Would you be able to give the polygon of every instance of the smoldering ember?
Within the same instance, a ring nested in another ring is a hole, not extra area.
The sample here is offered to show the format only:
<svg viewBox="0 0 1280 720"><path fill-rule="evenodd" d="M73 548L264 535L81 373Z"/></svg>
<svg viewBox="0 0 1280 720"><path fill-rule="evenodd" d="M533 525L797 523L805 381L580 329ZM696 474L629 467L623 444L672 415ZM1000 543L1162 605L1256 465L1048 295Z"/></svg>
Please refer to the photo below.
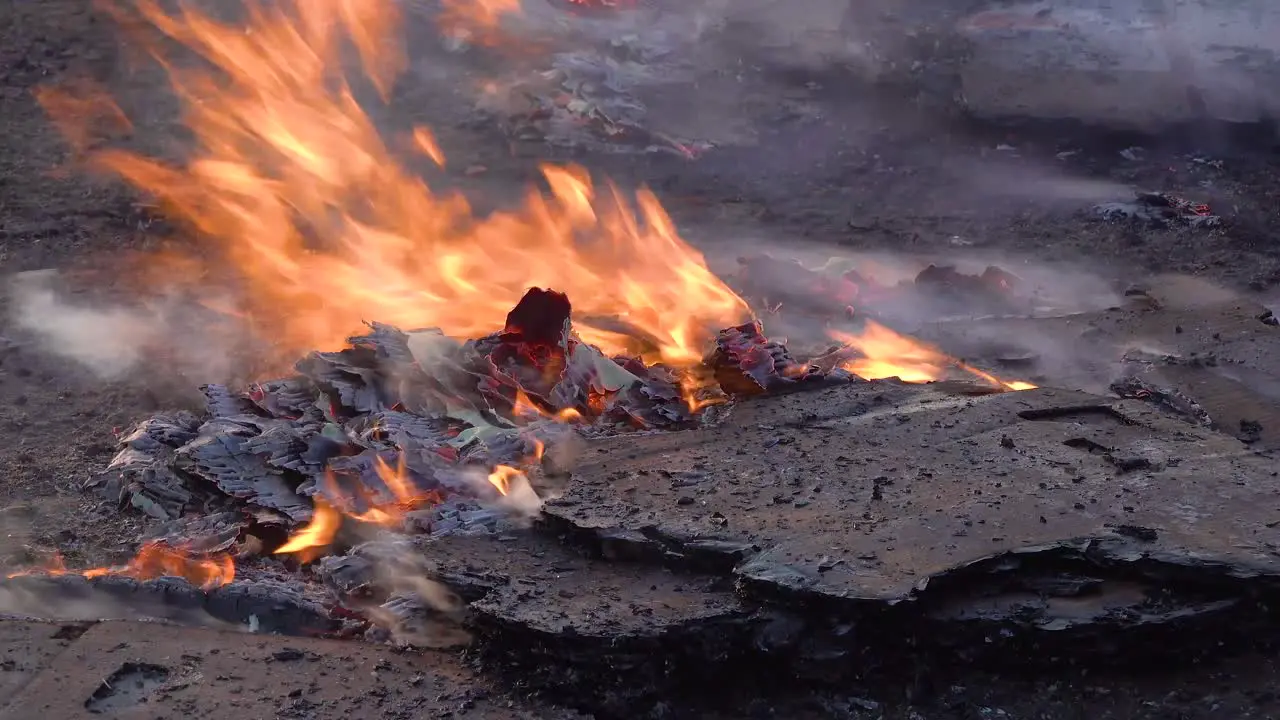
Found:
<svg viewBox="0 0 1280 720"><path fill-rule="evenodd" d="M98 565L24 547L22 567L0 566L0 613L62 644L22 671L35 679L0 705L0 717L196 712L186 689L258 674L221 649L263 654L269 663L246 695L286 692L278 717L420 717L923 717L911 703L954 704L936 717L1009 716L965 697L973 673L1025 682L1132 673L1136 667L1206 668L1271 653L1280 637L1280 523L1274 502L1280 475L1280 322L1260 298L1167 272L1112 278L1047 259L977 251L982 238L954 236L926 253L901 248L918 228L873 251L820 241L685 240L663 193L605 181L593 156L670 164L723 181L754 161L755 146L721 126L666 120L665 84L701 88L743 62L705 69L733 19L645 2L482 2L249 4L236 22L138 0L109 12L160 60L184 109L184 159L143 155L130 143L125 100L79 86L43 87L38 96L82 162L127 180L179 241L128 259L151 284L113 310L69 306L51 273L21 273L12 285L21 328L39 348L116 374L194 378L204 405L184 408L178 394L116 429L110 458L75 489L134 539L128 559ZM1208 247L1242 227L1230 205L1136 185L1104 196L1072 184L1075 218L1137 243L1149 232ZM549 161L517 209L473 210L474 199L506 209L487 165L452 166L442 147L467 133ZM452 129L382 129L365 108L408 92L394 83L407 70L456 91ZM946 70L981 103L984 76L940 61L942 42L900 39L841 57L845 72L879 52L912 52L912 107ZM1034 4L951 19L975 63L994 63L986 30L1061 31L1060 11ZM339 671L306 669L339 654L372 659L373 691ZM402 22L431 28L432 54L417 58L392 40ZM84 660L88 693L61 692L67 644ZM773 55L758 56L764 89L801 72ZM904 92L887 61L872 86ZM166 641L154 628L212 631ZM761 212L742 225L769 236ZM875 230L842 219L845 234ZM563 162L565 149L596 172ZM259 713L251 697L227 705ZM1001 162L1020 151L999 142Z"/></svg>

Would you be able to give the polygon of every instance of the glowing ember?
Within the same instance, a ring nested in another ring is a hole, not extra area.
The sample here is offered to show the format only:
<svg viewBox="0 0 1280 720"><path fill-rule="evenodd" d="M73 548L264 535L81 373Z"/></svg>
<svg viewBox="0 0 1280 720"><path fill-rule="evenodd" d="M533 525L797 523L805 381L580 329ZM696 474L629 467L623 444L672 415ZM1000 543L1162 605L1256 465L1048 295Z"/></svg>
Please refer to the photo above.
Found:
<svg viewBox="0 0 1280 720"><path fill-rule="evenodd" d="M180 577L204 589L210 589L231 583L235 576L234 559L228 554L222 553L200 556L157 542L152 542L143 545L133 559L123 566L94 568L82 570L67 569L60 555L55 555L47 567L9 574L10 578L27 575L59 575L76 574L88 578L108 576L120 576L146 580L162 577Z"/></svg>
<svg viewBox="0 0 1280 720"><path fill-rule="evenodd" d="M137 0L138 12L170 38L200 54L215 70L166 65L196 144L193 158L180 167L115 149L90 156L161 200L169 212L215 240L226 263L245 281L238 314L290 351L335 348L368 317L403 327L438 327L455 338L488 334L530 286L553 286L571 296L580 316L618 318L645 338L651 358L682 366L698 362L701 344L719 329L749 317L747 305L708 269L701 254L684 242L654 194L640 190L634 204L611 186L600 193L583 169L543 167L549 194L531 191L522 209L477 218L461 196L438 194L402 165L356 101L339 68L344 36L354 41L366 73L385 94L405 60L391 30L398 24L396 3L291 1L249 6L245 27L222 24L187 7L172 15L153 0ZM446 4L457 15L485 24L519 5L515 0L457 0ZM575 324L583 336L612 354L626 350L629 343L580 319ZM431 132L419 128L413 138L417 148L440 165L446 160ZM76 117L65 117L65 93L44 92L44 107L62 123L75 125Z"/></svg>
<svg viewBox="0 0 1280 720"><path fill-rule="evenodd" d="M682 398L691 413L697 413L710 406L725 403L729 400L720 389L713 375L699 374L691 370L679 376L679 385Z"/></svg>
<svg viewBox="0 0 1280 720"><path fill-rule="evenodd" d="M950 357L930 345L896 332L873 321L867 321L860 335L833 330L829 331L830 337L859 353L860 357L849 359L840 366L857 376L870 380L897 377L905 382L920 383L936 381L945 377L949 369L955 368L971 374L994 386L1010 390L1035 389L1035 385L1020 381L1008 382Z"/></svg>

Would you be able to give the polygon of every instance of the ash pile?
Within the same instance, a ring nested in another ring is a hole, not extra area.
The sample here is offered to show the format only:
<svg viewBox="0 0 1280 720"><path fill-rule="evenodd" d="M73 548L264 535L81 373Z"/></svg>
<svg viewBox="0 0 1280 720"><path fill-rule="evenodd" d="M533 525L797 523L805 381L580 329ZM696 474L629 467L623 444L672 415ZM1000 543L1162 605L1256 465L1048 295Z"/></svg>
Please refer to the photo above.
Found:
<svg viewBox="0 0 1280 720"><path fill-rule="evenodd" d="M162 521L143 548L179 548L182 558L95 575L25 576L0 584L0 593L27 593L46 614L52 605L108 595L118 607L188 624L196 616L259 631L360 637L424 649L467 645L484 668L518 688L602 717L633 717L638 706L662 713L728 697L854 687L867 698L893 679L925 672L943 681L956 665L1054 672L1063 662L1116 668L1171 653L1195 662L1277 639L1268 606L1278 599L1280 531L1269 508L1277 473L1270 451L1147 395L1034 388L1014 392L986 383L865 380L845 370L844 355L803 363L754 322L722 331L702 364L690 370L607 355L573 334L568 297L533 288L511 312L503 331L461 344L438 333L373 325L341 352L314 352L298 363L296 376L237 390L207 385L205 413L160 413L122 436L120 454L91 486L118 504ZM977 277L935 267L894 288L862 282L860 291L951 306L959 296L985 310L1017 310L1016 279L995 268ZM803 311L825 317L848 311L848 275L811 275L829 301ZM749 258L738 282L763 292L773 260ZM1187 309L1126 311L1149 324ZM1276 325L1256 320L1255 340L1276 341Z"/></svg>

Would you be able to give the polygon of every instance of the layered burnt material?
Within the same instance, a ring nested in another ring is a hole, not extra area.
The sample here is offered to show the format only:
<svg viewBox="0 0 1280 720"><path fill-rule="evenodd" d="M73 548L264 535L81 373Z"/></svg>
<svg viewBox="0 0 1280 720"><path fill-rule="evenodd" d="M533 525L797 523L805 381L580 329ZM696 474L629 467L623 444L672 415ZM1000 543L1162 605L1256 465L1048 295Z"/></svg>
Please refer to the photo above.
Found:
<svg viewBox="0 0 1280 720"><path fill-rule="evenodd" d="M1266 608L1276 601L1279 533L1271 499L1278 472L1267 441L1232 433L1225 403L1191 400L1185 385L1112 397L1047 387L1007 393L989 383L869 381L799 360L752 322L723 331L701 369L723 396L696 415L671 370L604 355L572 339L564 296L535 290L513 311L503 332L467 343L377 325L342 353L316 353L298 364L299 375L238 394L211 385L205 419L178 413L156 416L125 437L113 472L93 483L111 499L167 521L145 540L188 549L183 582L166 567L127 566L110 575L12 578L0 590L9 612L62 619L146 618L176 623L298 635L357 636L431 652L461 649L510 688L604 717L633 716L636 707L696 710L706 699L807 692L820 688L889 687L902 677L945 679L955 666L1054 673L1063 662L1116 669L1159 657L1197 661L1275 640ZM1033 322L1104 361L1138 368L1116 380L1160 389L1154 372L1260 371L1277 327L1247 304L1189 308L1136 291L1126 307ZM502 509L510 487L498 488L482 474L496 463L519 461L542 505L516 523ZM325 506L341 508L347 522L317 561L270 554L311 527ZM1167 334L1181 344L1167 357L1120 350L1127 342ZM1015 363L1020 371L1053 374L1027 351L967 353ZM996 318L947 325L980 338L973 328L1028 321ZM235 552L235 578L211 559Z"/></svg>
<svg viewBox="0 0 1280 720"><path fill-rule="evenodd" d="M354 550L348 558L415 557L413 572L445 586L464 603L455 621L469 633L478 659L517 686L607 717L621 717L639 704L684 706L717 693L784 692L836 683L865 683L922 673L943 678L959 659L968 667L1050 673L1066 663L1115 669L1157 656L1195 662L1275 639L1265 608L1277 598L1276 522L1268 500L1277 474L1272 460L1225 434L1186 422L1146 402L1055 390L976 394L965 384L910 385L881 380L740 403L719 424L683 432L592 439L574 465L562 497L549 501L536 528L484 537L419 537L398 548L374 544ZM341 587L377 595L379 582L349 558Z"/></svg>

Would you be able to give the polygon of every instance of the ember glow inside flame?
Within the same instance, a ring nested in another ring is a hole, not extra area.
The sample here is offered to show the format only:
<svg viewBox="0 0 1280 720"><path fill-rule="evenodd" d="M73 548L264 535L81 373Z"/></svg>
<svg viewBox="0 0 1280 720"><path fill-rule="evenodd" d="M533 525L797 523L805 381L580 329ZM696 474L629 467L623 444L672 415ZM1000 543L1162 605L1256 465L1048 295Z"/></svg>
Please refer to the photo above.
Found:
<svg viewBox="0 0 1280 720"><path fill-rule="evenodd" d="M860 355L846 361L840 366L851 373L868 380L896 377L908 383L922 383L945 379L950 369L957 369L974 376L996 387L1013 391L1035 389L1035 385L1021 381L1010 382L950 357L932 346L894 331L873 321L867 321L859 335L835 330L829 331L829 336Z"/></svg>
<svg viewBox="0 0 1280 720"><path fill-rule="evenodd" d="M210 237L244 288L239 313L290 350L335 349L368 318L402 327L438 327L454 338L478 337L493 331L530 286L555 287L573 299L576 316L616 319L645 337L648 359L686 366L701 359L701 345L719 329L745 320L750 313L745 302L708 269L702 255L682 240L656 196L644 190L629 198L611 186L599 187L579 167L543 167L548 192L531 190L521 208L478 217L460 195L438 192L399 162L399 155L362 109L341 70L344 45L354 45L365 73L386 96L405 59L393 31L398 23L396 3L299 0L249 4L244 27L220 23L187 6L173 15L154 0L135 0L137 12L167 36L199 54L208 65L165 63L195 142L193 154L185 164L173 164L120 150L101 151L90 157L162 201L169 214ZM445 9L482 25L519 6L516 0L451 0ZM574 325L584 338L612 354L628 350L627 339L578 319ZM442 167L447 158L430 130L419 128L407 142ZM53 90L45 92L45 108L66 126L76 119L56 116L67 105Z"/></svg>
<svg viewBox="0 0 1280 720"><path fill-rule="evenodd" d="M192 553L157 542L151 542L143 545L133 559L123 566L101 567L82 570L73 570L66 568L61 556L55 556L47 567L10 574L10 578L25 575L56 575L78 574L88 578L111 576L120 576L143 580L165 577L180 577L206 590L229 584L235 577L234 559L227 553L204 555Z"/></svg>

